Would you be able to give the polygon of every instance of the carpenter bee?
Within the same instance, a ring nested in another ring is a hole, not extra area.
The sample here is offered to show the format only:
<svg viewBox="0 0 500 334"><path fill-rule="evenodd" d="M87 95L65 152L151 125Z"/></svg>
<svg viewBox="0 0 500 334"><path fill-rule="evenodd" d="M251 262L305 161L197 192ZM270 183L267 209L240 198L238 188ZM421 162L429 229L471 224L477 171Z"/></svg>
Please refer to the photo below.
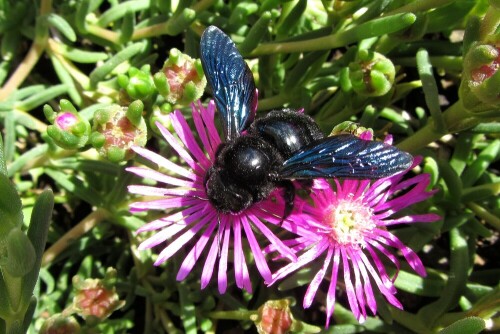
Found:
<svg viewBox="0 0 500 334"><path fill-rule="evenodd" d="M205 187L209 201L219 212L237 214L254 204L268 197L276 187L284 188L285 209L283 220L290 214L294 203L295 190L292 180L311 180L315 178L340 178L375 179L389 176L405 170L411 166L413 159L411 155L385 143L365 140L350 134L342 134L326 137L322 133L312 118L296 110L284 109L271 111L265 116L254 121L257 105L257 92L252 73L231 39L215 26L210 26L203 33L201 39L201 62L222 121L225 140L217 149L216 160L205 176Z"/></svg>

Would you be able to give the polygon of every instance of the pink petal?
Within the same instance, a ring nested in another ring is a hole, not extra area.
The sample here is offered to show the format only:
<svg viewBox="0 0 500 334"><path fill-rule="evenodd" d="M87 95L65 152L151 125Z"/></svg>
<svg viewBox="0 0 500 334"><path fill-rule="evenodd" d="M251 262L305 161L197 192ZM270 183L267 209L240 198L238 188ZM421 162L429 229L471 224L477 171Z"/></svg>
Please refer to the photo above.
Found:
<svg viewBox="0 0 500 334"><path fill-rule="evenodd" d="M135 232L139 232L138 233L155 230L162 228L173 223L176 223L176 225L187 225L198 219L200 215L189 216L194 213L199 213L202 205L194 205L183 210L157 220L153 221L142 226Z"/></svg>
<svg viewBox="0 0 500 334"><path fill-rule="evenodd" d="M235 276L236 282L238 287L252 293L252 287L242 245L241 232L241 216L231 219L231 225L233 226L234 238L234 247L233 245L234 253ZM222 218L229 220L232 216L227 215Z"/></svg>
<svg viewBox="0 0 500 334"><path fill-rule="evenodd" d="M320 284L323 280L327 270L330 264L333 253L334 248L329 246L328 251L322 267L316 274L310 283L304 296L303 304L303 308L308 308L310 307L319 287Z"/></svg>
<svg viewBox="0 0 500 334"><path fill-rule="evenodd" d="M387 273L384 266L382 261L372 247L373 246L389 259L393 263L396 268L394 277L397 277L400 269L400 264L397 258L387 250L380 244L374 240L370 240L370 244L366 245L366 248L370 254L371 257L377 268L380 277L384 285L389 289L392 294L396 293L396 290L393 284L395 278L391 279Z"/></svg>
<svg viewBox="0 0 500 334"><path fill-rule="evenodd" d="M255 263L257 268L266 282L270 282L272 275L268 266L266 260L260 247L250 226L246 217L244 215L241 220L242 225L245 231L246 236L255 259Z"/></svg>
<svg viewBox="0 0 500 334"><path fill-rule="evenodd" d="M156 187L140 185L129 185L127 190L131 193L146 196L177 196L181 197L185 196L189 197L189 196L193 197L194 196L200 197L205 196L204 191L193 191L192 189L180 188L168 188Z"/></svg>
<svg viewBox="0 0 500 334"><path fill-rule="evenodd" d="M359 252L352 252L353 260L356 264L355 265L359 270L362 276L364 284L363 283L364 290L364 294L366 297L366 303L370 309L375 316L377 310L377 306L376 302L371 285L370 279L364 264L359 256Z"/></svg>
<svg viewBox="0 0 500 334"><path fill-rule="evenodd" d="M330 319L333 314L335 305L336 297L336 289L338 277L338 272L340 261L340 250L337 246L335 249L331 278L327 294L326 303L326 313L327 317L326 322L326 327L329 328Z"/></svg>
<svg viewBox="0 0 500 334"><path fill-rule="evenodd" d="M365 265L365 267L371 275L376 284L380 291L385 297L388 302L394 306L402 310L402 306L400 302L393 295L390 291L394 291L394 289L392 289L388 290L386 286L381 282L380 278L372 266L370 262L366 256L362 253L358 253L361 259Z"/></svg>
<svg viewBox="0 0 500 334"><path fill-rule="evenodd" d="M275 246L277 251L284 256L293 261L295 261L297 258L293 251L285 245L282 242L278 237L253 214L248 211L247 216L248 218L265 237Z"/></svg>
<svg viewBox="0 0 500 334"><path fill-rule="evenodd" d="M228 252L230 237L230 231L231 229L230 224L223 222L222 221L220 229L224 232L223 242L219 260L218 283L218 289L220 294L225 294L227 287L227 272Z"/></svg>
<svg viewBox="0 0 500 334"><path fill-rule="evenodd" d="M383 220L383 225L385 226L389 226L399 224L419 223L434 222L440 220L441 218L442 217L437 214L431 213L427 214L419 214L408 216L404 216L399 218L393 219L387 219Z"/></svg>
<svg viewBox="0 0 500 334"><path fill-rule="evenodd" d="M193 132L190 128L185 119L179 111L174 111L174 116L170 118L172 119L172 124L177 134L186 147L189 151L201 165L207 167L211 165L204 152L203 152L193 136Z"/></svg>
<svg viewBox="0 0 500 334"><path fill-rule="evenodd" d="M217 224L213 220L207 227L194 246L185 258L181 265L176 278L178 282L185 279L191 271L203 252Z"/></svg>
<svg viewBox="0 0 500 334"><path fill-rule="evenodd" d="M194 237L202 227L211 222L211 220L214 218L209 216L200 220L197 224L193 226L167 246L158 256L157 260L155 261L155 265L158 265L166 261L178 251L182 247L188 242L194 238ZM184 224L180 226L185 227Z"/></svg>
<svg viewBox="0 0 500 334"><path fill-rule="evenodd" d="M156 125L165 139L169 144L177 153L194 171L198 171L203 168L198 163L194 161L192 156L184 149L176 138L165 128L159 122L155 122ZM175 119L171 112L171 119ZM177 115L177 117L182 117L182 115L180 116Z"/></svg>
<svg viewBox="0 0 500 334"><path fill-rule="evenodd" d="M346 253L344 248L342 246L341 250L341 254L343 267L344 277L344 283L345 283L348 300L351 310L358 321L361 322L361 314L358 305L356 296L353 285L351 279L349 261Z"/></svg>
<svg viewBox="0 0 500 334"><path fill-rule="evenodd" d="M218 255L218 250L220 239L216 235L213 240L206 260L202 271L201 280L201 289L204 289L209 283L211 279L215 265Z"/></svg>
<svg viewBox="0 0 500 334"><path fill-rule="evenodd" d="M139 211L150 210L163 210L173 208L177 208L196 204L200 201L197 199L193 199L180 197L176 197L172 198L169 198L157 200L140 202L135 202L130 205L130 209L135 212Z"/></svg>
<svg viewBox="0 0 500 334"><path fill-rule="evenodd" d="M377 234L382 238L376 238L379 242L385 243L391 246L400 250L408 263L420 276L425 277L426 275L426 270L417 254L412 250L401 242L397 237L390 233L386 231L381 230L377 230Z"/></svg>
<svg viewBox="0 0 500 334"><path fill-rule="evenodd" d="M186 225L182 225L171 225L164 229L156 233L141 243L138 247L139 250L149 249L156 246L179 233L181 231L186 228Z"/></svg>
<svg viewBox="0 0 500 334"><path fill-rule="evenodd" d="M201 109L201 115L203 120L210 139L212 148L214 153L219 145L220 145L221 141L219 134L215 126L214 122L215 104L213 100L211 100L208 105L208 106L204 113Z"/></svg>
<svg viewBox="0 0 500 334"><path fill-rule="evenodd" d="M210 131L204 123L202 113L207 111L203 108L197 109L194 103L191 105L193 118L195 125L197 133L199 133L200 139L202 142L203 148L207 151L210 158L214 158L218 144L214 144L214 143L211 137ZM213 117L211 122L213 127ZM200 107L202 105L198 102Z"/></svg>
<svg viewBox="0 0 500 334"><path fill-rule="evenodd" d="M278 280L288 275L292 272L301 268L313 261L323 253L329 246L327 242L323 241L315 245L300 256L299 257L296 262L292 262L278 270L273 276L273 280L268 283L268 285L272 285Z"/></svg>
<svg viewBox="0 0 500 334"><path fill-rule="evenodd" d="M126 170L139 176L145 178L150 179L167 184L184 187L189 187L187 188L193 187L194 182L190 181L186 181L181 179L168 176L164 174L147 168L137 167L127 167Z"/></svg>
<svg viewBox="0 0 500 334"><path fill-rule="evenodd" d="M155 163L159 166L192 180L197 179L195 174L180 166L173 163L167 159L160 155L144 148L137 146L132 146L132 150L143 157Z"/></svg>
<svg viewBox="0 0 500 334"><path fill-rule="evenodd" d="M355 278L354 282L355 292L356 297L358 306L360 307L360 311L362 319L366 319L366 314L367 316L365 304L366 304L363 287L361 280L358 264L355 260L355 254L354 256L355 251L347 247L346 252L351 261L352 266Z"/></svg>

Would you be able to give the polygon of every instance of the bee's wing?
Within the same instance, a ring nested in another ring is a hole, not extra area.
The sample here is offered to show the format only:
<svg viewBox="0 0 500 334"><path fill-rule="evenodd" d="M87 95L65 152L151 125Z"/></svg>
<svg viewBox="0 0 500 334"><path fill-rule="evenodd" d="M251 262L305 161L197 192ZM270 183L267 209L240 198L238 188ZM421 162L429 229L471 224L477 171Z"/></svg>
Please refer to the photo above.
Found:
<svg viewBox="0 0 500 334"><path fill-rule="evenodd" d="M212 90L215 101L223 122L224 132L227 141L236 137L250 125L254 119L257 105L257 93L252 73L231 39L219 29L214 26L210 26L204 32L201 38L201 60L207 80Z"/></svg>
<svg viewBox="0 0 500 334"><path fill-rule="evenodd" d="M411 155L385 143L360 139L353 135L343 134L324 138L308 145L297 152L284 163L279 173L280 178L287 179L308 179L325 177L365 179L375 179L389 176L405 170L411 166L413 159Z"/></svg>

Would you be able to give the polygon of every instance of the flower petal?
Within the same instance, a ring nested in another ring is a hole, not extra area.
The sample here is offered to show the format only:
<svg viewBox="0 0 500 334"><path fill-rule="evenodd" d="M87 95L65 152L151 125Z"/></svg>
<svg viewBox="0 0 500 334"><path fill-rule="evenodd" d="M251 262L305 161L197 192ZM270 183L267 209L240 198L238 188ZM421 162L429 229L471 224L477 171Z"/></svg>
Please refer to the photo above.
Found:
<svg viewBox="0 0 500 334"><path fill-rule="evenodd" d="M336 247L333 259L333 266L332 271L331 278L327 294L326 303L326 313L327 317L326 322L326 327L329 327L330 319L333 314L335 305L336 297L336 291L338 276L338 271L340 263L340 247Z"/></svg>
<svg viewBox="0 0 500 334"><path fill-rule="evenodd" d="M303 305L304 308L309 308L316 294L320 284L322 282L330 264L333 253L334 247L328 247L328 252L324 261L322 268L319 270L311 281L304 296Z"/></svg>
<svg viewBox="0 0 500 334"><path fill-rule="evenodd" d="M173 163L167 159L160 155L147 149L137 146L132 146L132 150L143 157L153 162L159 166L164 168L179 175L183 176L191 180L195 180L197 175L180 166Z"/></svg>
<svg viewBox="0 0 500 334"><path fill-rule="evenodd" d="M220 294L225 294L227 287L227 271L228 253L230 233L231 229L228 223L223 221L220 228L223 233L222 247L221 249L219 261L218 282L218 288Z"/></svg>
<svg viewBox="0 0 500 334"><path fill-rule="evenodd" d="M214 221L208 224L207 229L206 229L193 247L185 258L181 265L176 278L179 281L184 280L191 271L203 252L217 224Z"/></svg>
<svg viewBox="0 0 500 334"><path fill-rule="evenodd" d="M241 222L243 227L253 255L255 259L255 263L258 270L261 274L265 281L268 282L272 279L272 275L267 263L263 255L263 253L258 243L247 219L244 215L241 220Z"/></svg>
<svg viewBox="0 0 500 334"><path fill-rule="evenodd" d="M172 124L177 134L185 146L198 162L198 163L206 168L212 165L194 138L193 133L182 114L177 110L169 115L171 115Z"/></svg>
<svg viewBox="0 0 500 334"><path fill-rule="evenodd" d="M137 167L128 167L125 171L131 172L141 177L154 180L160 182L176 186L191 188L195 184L191 181L188 181L177 178L172 177L156 171L147 168Z"/></svg>

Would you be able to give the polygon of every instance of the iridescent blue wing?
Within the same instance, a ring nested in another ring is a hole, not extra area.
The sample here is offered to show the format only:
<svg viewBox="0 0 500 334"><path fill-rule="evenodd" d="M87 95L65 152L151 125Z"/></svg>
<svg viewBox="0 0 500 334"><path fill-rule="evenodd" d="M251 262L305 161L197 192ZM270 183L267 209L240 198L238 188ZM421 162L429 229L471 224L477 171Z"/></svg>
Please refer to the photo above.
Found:
<svg viewBox="0 0 500 334"><path fill-rule="evenodd" d="M254 120L257 104L257 93L252 73L231 39L219 29L215 26L211 26L206 29L201 37L201 61L208 82L213 92L217 108L222 118L226 141L239 136Z"/></svg>
<svg viewBox="0 0 500 334"><path fill-rule="evenodd" d="M389 176L405 170L411 166L413 159L411 155L392 146L381 142L364 140L356 136L348 134L342 134L321 139L308 145L297 152L283 164L279 176L284 179L308 179L325 177L365 179L375 179Z"/></svg>

